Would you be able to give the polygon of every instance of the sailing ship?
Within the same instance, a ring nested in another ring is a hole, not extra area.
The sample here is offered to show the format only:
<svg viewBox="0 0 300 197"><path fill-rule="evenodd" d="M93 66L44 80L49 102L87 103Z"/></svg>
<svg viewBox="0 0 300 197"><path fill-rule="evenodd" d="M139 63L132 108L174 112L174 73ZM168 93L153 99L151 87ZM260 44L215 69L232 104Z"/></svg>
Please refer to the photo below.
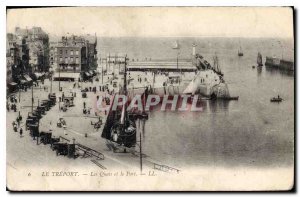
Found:
<svg viewBox="0 0 300 197"><path fill-rule="evenodd" d="M258 66L263 66L262 60L262 56L260 52L258 52L257 58L257 62Z"/></svg>
<svg viewBox="0 0 300 197"><path fill-rule="evenodd" d="M215 72L221 76L223 76L224 75L221 70L219 65L219 61L217 56L215 53L215 56L213 58L213 69Z"/></svg>
<svg viewBox="0 0 300 197"><path fill-rule="evenodd" d="M126 152L126 148L128 148L135 147L136 143L136 126L134 118L128 115L127 110L127 102L125 102L122 106L122 110L118 109L116 110L112 110L112 108L113 104L112 104L107 117L107 120L104 127L101 137L107 139L107 145L108 147L112 147L114 151L120 147L124 147L124 152ZM124 80L123 89L123 93L126 97L127 95L127 91L126 68L126 59L125 61ZM113 98L113 103L115 100L113 96ZM118 147L114 146L117 145Z"/></svg>
<svg viewBox="0 0 300 197"><path fill-rule="evenodd" d="M176 40L172 47L174 49L179 49L179 45L177 41Z"/></svg>
<svg viewBox="0 0 300 197"><path fill-rule="evenodd" d="M241 56L239 57L243 56L243 51L242 50L241 43L238 50L238 56Z"/></svg>

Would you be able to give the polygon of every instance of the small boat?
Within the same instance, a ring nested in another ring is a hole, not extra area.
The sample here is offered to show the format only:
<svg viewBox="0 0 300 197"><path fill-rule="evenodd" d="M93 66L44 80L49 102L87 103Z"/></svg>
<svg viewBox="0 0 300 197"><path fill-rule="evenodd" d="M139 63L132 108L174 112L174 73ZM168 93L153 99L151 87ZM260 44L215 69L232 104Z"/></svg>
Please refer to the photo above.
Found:
<svg viewBox="0 0 300 197"><path fill-rule="evenodd" d="M224 100L238 100L239 98L239 96L234 96L236 97L226 97L222 99Z"/></svg>
<svg viewBox="0 0 300 197"><path fill-rule="evenodd" d="M260 52L258 52L257 61L258 66L263 66L262 60L262 56Z"/></svg>
<svg viewBox="0 0 300 197"><path fill-rule="evenodd" d="M136 143L136 130L137 132L135 121L132 117L130 117L127 111L127 103L123 103L122 110L112 110L113 103L110 107L110 109L108 113L107 119L102 132L101 137L106 139L107 141L107 145L111 150L111 148L115 151L120 148L124 148L124 153L126 153L126 148L130 148L135 147ZM126 64L127 66L126 59L125 61L124 76L123 91L123 95L127 96L127 75L126 70L127 72ZM113 99L114 103L115 101L114 96Z"/></svg>
<svg viewBox="0 0 300 197"><path fill-rule="evenodd" d="M179 45L177 41L173 44L172 49L179 49Z"/></svg>
<svg viewBox="0 0 300 197"><path fill-rule="evenodd" d="M240 46L238 50L238 55L239 57L243 56L243 53L241 45Z"/></svg>
<svg viewBox="0 0 300 197"><path fill-rule="evenodd" d="M278 96L279 97L274 97L270 99L270 102L282 102L283 99Z"/></svg>
<svg viewBox="0 0 300 197"><path fill-rule="evenodd" d="M252 68L254 69L255 67L253 64Z"/></svg>

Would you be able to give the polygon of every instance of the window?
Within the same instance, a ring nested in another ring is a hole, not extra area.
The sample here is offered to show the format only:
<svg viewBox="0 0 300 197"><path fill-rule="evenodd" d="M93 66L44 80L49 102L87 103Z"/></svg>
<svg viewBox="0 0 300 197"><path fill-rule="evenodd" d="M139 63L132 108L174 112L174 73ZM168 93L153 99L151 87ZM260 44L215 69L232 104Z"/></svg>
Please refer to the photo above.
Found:
<svg viewBox="0 0 300 197"><path fill-rule="evenodd" d="M71 62L73 62L74 61L72 56L71 58Z"/></svg>
<svg viewBox="0 0 300 197"><path fill-rule="evenodd" d="M73 50L71 50L70 53L70 55L73 55Z"/></svg>
<svg viewBox="0 0 300 197"><path fill-rule="evenodd" d="M60 62L64 61L63 60L61 56L60 58Z"/></svg>
<svg viewBox="0 0 300 197"><path fill-rule="evenodd" d="M80 58L76 57L76 64L79 64L79 59Z"/></svg>
<svg viewBox="0 0 300 197"><path fill-rule="evenodd" d="M65 57L65 63L68 63L68 59L69 58Z"/></svg>
<svg viewBox="0 0 300 197"><path fill-rule="evenodd" d="M68 54L68 50L65 50L65 54Z"/></svg>
<svg viewBox="0 0 300 197"><path fill-rule="evenodd" d="M63 53L61 48L60 50L60 54L62 54Z"/></svg>
<svg viewBox="0 0 300 197"><path fill-rule="evenodd" d="M79 55L79 51L77 49L76 51L76 55Z"/></svg>

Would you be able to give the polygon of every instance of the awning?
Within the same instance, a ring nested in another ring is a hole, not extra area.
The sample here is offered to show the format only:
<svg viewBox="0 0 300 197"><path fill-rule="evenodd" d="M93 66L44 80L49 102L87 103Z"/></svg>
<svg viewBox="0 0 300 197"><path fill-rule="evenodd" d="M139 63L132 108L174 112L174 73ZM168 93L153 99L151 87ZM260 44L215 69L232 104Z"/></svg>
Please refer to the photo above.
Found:
<svg viewBox="0 0 300 197"><path fill-rule="evenodd" d="M11 82L7 84L10 84L8 85L14 86L18 85L18 84L14 82Z"/></svg>
<svg viewBox="0 0 300 197"><path fill-rule="evenodd" d="M56 78L72 78L76 79L79 78L80 73L73 73L61 72L60 74L56 72L53 77Z"/></svg>
<svg viewBox="0 0 300 197"><path fill-rule="evenodd" d="M85 74L87 77L91 76L89 72L85 72Z"/></svg>
<svg viewBox="0 0 300 197"><path fill-rule="evenodd" d="M36 73L38 72L34 73L38 79L42 77L43 75L44 77L44 73Z"/></svg>
<svg viewBox="0 0 300 197"><path fill-rule="evenodd" d="M20 80L21 85L22 84L24 84L28 81L24 80Z"/></svg>
<svg viewBox="0 0 300 197"><path fill-rule="evenodd" d="M92 71L89 71L90 76L94 76L93 75Z"/></svg>
<svg viewBox="0 0 300 197"><path fill-rule="evenodd" d="M33 80L27 75L24 75L24 78L27 79L25 80L29 82Z"/></svg>

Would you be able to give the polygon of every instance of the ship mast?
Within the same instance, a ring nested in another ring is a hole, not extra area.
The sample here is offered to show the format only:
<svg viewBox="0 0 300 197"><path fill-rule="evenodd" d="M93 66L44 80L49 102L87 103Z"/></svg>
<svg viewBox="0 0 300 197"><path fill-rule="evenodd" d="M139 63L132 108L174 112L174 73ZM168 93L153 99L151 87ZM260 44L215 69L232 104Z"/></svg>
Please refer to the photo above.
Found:
<svg viewBox="0 0 300 197"><path fill-rule="evenodd" d="M125 55L124 71L124 83L123 92L126 97L127 95L127 78L126 80L127 74L127 55ZM126 102L125 100L124 107L122 109L122 114L124 109L124 122L123 129L123 133L125 133L126 127L127 110L126 106Z"/></svg>

